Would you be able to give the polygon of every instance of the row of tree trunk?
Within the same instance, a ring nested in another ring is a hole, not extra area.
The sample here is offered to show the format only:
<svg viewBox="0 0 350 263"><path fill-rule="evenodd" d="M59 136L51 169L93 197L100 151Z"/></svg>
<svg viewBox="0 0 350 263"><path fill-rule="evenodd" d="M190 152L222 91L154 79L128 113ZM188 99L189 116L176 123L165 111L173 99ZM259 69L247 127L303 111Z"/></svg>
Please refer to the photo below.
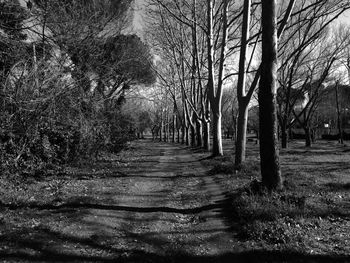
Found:
<svg viewBox="0 0 350 263"><path fill-rule="evenodd" d="M189 145L203 147L209 150L209 126L213 137L211 150L213 156L223 155L221 127L222 93L225 80L231 75L225 73L227 59L233 50L240 50L237 89L238 110L235 152L235 169L240 169L245 159L247 125L249 105L258 85L260 154L262 181L264 185L270 189L277 189L282 187L282 180L279 163L278 140L277 95L277 71L280 66L277 59L279 51L278 43L292 14L296 0L287 1L286 9L281 14L281 19L277 22L276 0L261 1L261 17L256 18L250 13L256 8L251 0L244 1L243 10L236 16L229 16L230 0L223 0L219 6L214 0L208 0L201 8L206 9L205 16L198 20L205 21L205 25L197 22L197 0L192 0L185 6L192 10L186 17L183 12L184 7L179 6L174 10L159 0L155 0L174 20L168 20L161 11L162 25L170 28L164 32L168 44L165 51L170 53L175 65L171 72L174 77L164 82L173 101L176 122L171 133L166 127L170 122L160 124L163 134L170 133L174 135L166 135L160 138L171 138L175 141L175 132L179 141ZM253 54L261 42L261 63L253 73L249 88L246 81L253 59L253 55L247 62L247 53ZM230 41L236 37L229 35L236 31L231 26L236 24L241 25L241 37L238 45L233 47ZM312 28L306 24L309 20L300 19L301 26L294 29L292 24L291 36L297 35L303 27ZM281 122L282 143L286 143L288 124ZM329 23L324 22L313 35L302 43L308 43L322 31ZM296 11L298 17L305 10L309 10L313 6L299 4L301 9ZM256 29L256 24L261 24L261 30L250 38L250 32ZM300 117L293 110L292 106L286 110L295 117ZM282 42L282 49L288 47L288 38ZM297 59L298 49L293 50L291 57ZM325 69L325 73L329 71L332 61L330 61ZM341 12L334 11L334 20ZM306 45L301 45L300 49L301 53ZM257 19L252 24L249 19ZM327 74L322 74L321 78L325 78ZM306 135L311 130L305 129ZM180 91L176 89L180 84Z"/></svg>

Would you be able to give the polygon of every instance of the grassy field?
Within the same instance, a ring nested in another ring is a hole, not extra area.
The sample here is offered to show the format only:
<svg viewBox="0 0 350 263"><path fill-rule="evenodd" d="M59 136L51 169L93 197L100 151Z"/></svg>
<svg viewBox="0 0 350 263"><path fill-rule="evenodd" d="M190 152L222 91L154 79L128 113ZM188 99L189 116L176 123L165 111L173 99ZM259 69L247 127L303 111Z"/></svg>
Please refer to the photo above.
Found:
<svg viewBox="0 0 350 263"><path fill-rule="evenodd" d="M210 165L214 167L211 171L212 174L224 174L228 175L226 187L228 192L232 194L232 206L228 216L231 221L233 230L237 232L237 236L243 241L252 243L252 246L266 250L279 249L292 252L296 251L311 255L346 256L349 261L350 251L350 147L340 145L335 142L319 141L310 148L306 148L303 141L295 141L291 143L288 149L281 150L280 162L284 180L284 190L278 193L268 194L259 189L260 172L259 161L259 146L252 142L248 142L247 159L242 171L233 174L233 142L225 139L224 143L225 153L224 157L204 161L205 165ZM329 258L330 261L336 258Z"/></svg>

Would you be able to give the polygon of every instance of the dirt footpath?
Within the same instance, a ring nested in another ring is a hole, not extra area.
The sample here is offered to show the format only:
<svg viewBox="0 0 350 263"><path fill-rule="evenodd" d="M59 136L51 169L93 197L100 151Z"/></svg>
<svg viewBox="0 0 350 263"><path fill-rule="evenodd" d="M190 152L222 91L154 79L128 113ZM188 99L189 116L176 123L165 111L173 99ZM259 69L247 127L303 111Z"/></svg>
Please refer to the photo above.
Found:
<svg viewBox="0 0 350 263"><path fill-rule="evenodd" d="M101 238L106 236L111 243L117 242L117 249L125 250L126 254L133 254L143 252L166 256L183 254L200 255L213 255L229 251L232 240L227 227L221 216L221 209L225 196L219 184L211 177L206 175L206 170L202 166L198 158L185 148L180 146L143 141L133 145L140 156L123 172L126 176L116 182L107 182L99 196L113 206L108 209L90 209L83 219L86 226L86 231L90 231Z"/></svg>
<svg viewBox="0 0 350 263"><path fill-rule="evenodd" d="M205 158L208 154L195 153L184 146L146 141L132 142L131 149L123 153L120 160L99 163L91 173L83 168L61 178L36 184L27 190L34 193L28 202L29 206L14 206L2 212L3 225L1 229L0 256L5 262L30 262L34 261L45 262L49 261L70 262L179 262L213 262L222 261L233 251L237 252L241 249L235 248L234 236L230 232L230 225L224 211L227 204L227 198L223 186L224 178L208 175L208 168L202 166L200 159ZM52 200L46 200L50 194ZM236 255L230 254L231 259Z"/></svg>

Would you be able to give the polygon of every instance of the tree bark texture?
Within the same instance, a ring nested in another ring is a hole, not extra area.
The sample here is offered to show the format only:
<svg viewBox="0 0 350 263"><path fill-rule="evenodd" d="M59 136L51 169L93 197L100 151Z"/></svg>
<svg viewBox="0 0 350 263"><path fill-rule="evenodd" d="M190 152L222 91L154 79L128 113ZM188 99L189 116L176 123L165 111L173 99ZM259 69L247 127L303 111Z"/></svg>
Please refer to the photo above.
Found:
<svg viewBox="0 0 350 263"><path fill-rule="evenodd" d="M187 126L185 129L185 144L188 146L190 146L190 138L189 131L190 133L190 128Z"/></svg>
<svg viewBox="0 0 350 263"><path fill-rule="evenodd" d="M200 120L196 120L196 134L197 138L196 136L197 141L196 143L198 147L202 147L203 145L203 139L202 126L202 122Z"/></svg>
<svg viewBox="0 0 350 263"><path fill-rule="evenodd" d="M176 116L174 113L173 117L172 128L172 142L175 143L176 137Z"/></svg>
<svg viewBox="0 0 350 263"><path fill-rule="evenodd" d="M311 147L312 145L312 137L311 130L310 128L306 126L305 128L304 126L305 138L305 146L307 147Z"/></svg>
<svg viewBox="0 0 350 263"><path fill-rule="evenodd" d="M337 124L339 136L339 142L340 144L344 144L342 122L341 118L341 114L339 98L339 85L340 84L336 83L335 90L336 99L337 113Z"/></svg>
<svg viewBox="0 0 350 263"><path fill-rule="evenodd" d="M210 122L205 122L203 128L203 146L205 150L210 151Z"/></svg>
<svg viewBox="0 0 350 263"><path fill-rule="evenodd" d="M186 129L185 125L182 125L181 140L181 144L185 144L186 142Z"/></svg>
<svg viewBox="0 0 350 263"><path fill-rule="evenodd" d="M240 170L243 162L245 161L246 149L247 131L248 111L248 107L246 106L244 107L239 107L238 121L237 124L237 135L235 145L235 168L236 170Z"/></svg>
<svg viewBox="0 0 350 263"><path fill-rule="evenodd" d="M190 125L190 133L191 137L190 138L191 142L191 146L194 147L196 146L196 130L195 125Z"/></svg>
<svg viewBox="0 0 350 263"><path fill-rule="evenodd" d="M223 155L222 141L221 122L221 113L216 113L218 114L213 114L213 146L212 153L213 151L213 156L219 156Z"/></svg>
<svg viewBox="0 0 350 263"><path fill-rule="evenodd" d="M161 121L159 131L159 141L161 142L162 141L163 131L164 128L162 127L164 126L163 115L161 115Z"/></svg>
<svg viewBox="0 0 350 263"><path fill-rule="evenodd" d="M264 0L262 3L262 64L259 91L259 113L260 147L261 170L262 182L269 190L274 190L282 188L282 179L279 161L278 139L277 128L276 88L277 72L277 37L276 0Z"/></svg>

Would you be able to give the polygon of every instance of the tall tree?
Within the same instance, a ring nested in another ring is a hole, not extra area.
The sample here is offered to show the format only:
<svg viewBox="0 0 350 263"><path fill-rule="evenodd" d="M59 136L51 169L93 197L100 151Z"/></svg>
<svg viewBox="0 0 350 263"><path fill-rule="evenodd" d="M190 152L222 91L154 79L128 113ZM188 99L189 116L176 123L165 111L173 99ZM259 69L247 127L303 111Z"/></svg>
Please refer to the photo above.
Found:
<svg viewBox="0 0 350 263"><path fill-rule="evenodd" d="M247 97L246 90L246 56L248 45L249 32L251 8L251 0L244 1L243 14L241 41L240 55L239 62L239 71L237 87L237 95L239 108L238 116L237 133L237 137L235 143L235 163L236 169L240 169L239 165L241 165L245 158L246 142L246 133L248 117L248 106L250 99L249 94Z"/></svg>
<svg viewBox="0 0 350 263"><path fill-rule="evenodd" d="M218 75L216 81L215 74L215 57L214 28L214 21L215 1L209 0L207 3L207 54L208 76L208 94L211 106L213 117L213 145L212 152L213 156L218 156L223 155L222 140L222 123L221 125L222 117L221 109L222 103L222 93L224 80L225 68L225 63L227 52L228 33L229 29L228 12L229 0L223 0L221 11L222 13L222 23L221 28L222 32L221 36L220 51L218 63Z"/></svg>
<svg viewBox="0 0 350 263"><path fill-rule="evenodd" d="M276 0L264 0L262 3L262 52L261 75L259 89L259 114L260 144L261 174L263 183L269 190L273 190L282 188L282 179L279 161L279 153L277 143L278 143L277 124L276 94L277 86L277 69L278 65L277 56L277 47L278 43L277 34L277 18L276 11L277 7Z"/></svg>
<svg viewBox="0 0 350 263"><path fill-rule="evenodd" d="M254 69L255 75L248 89L246 86L246 75L250 70L251 64L256 48L257 43L260 39L260 29L249 38L251 27L254 27L255 23L250 23L251 12L255 17L255 13L251 11L251 1L245 1L243 11L242 33L240 47L240 57L238 77L237 94L239 104L237 126L237 133L235 153L235 169L239 170L241 167L245 159L246 139L248 112L249 104L256 88L258 84L261 73L261 65ZM285 10L282 14L282 16L277 33L278 38L282 35L292 13L296 0L290 0ZM250 61L248 65L246 65L246 55L248 46L252 42L254 43L252 49ZM250 28L248 24L253 24Z"/></svg>

